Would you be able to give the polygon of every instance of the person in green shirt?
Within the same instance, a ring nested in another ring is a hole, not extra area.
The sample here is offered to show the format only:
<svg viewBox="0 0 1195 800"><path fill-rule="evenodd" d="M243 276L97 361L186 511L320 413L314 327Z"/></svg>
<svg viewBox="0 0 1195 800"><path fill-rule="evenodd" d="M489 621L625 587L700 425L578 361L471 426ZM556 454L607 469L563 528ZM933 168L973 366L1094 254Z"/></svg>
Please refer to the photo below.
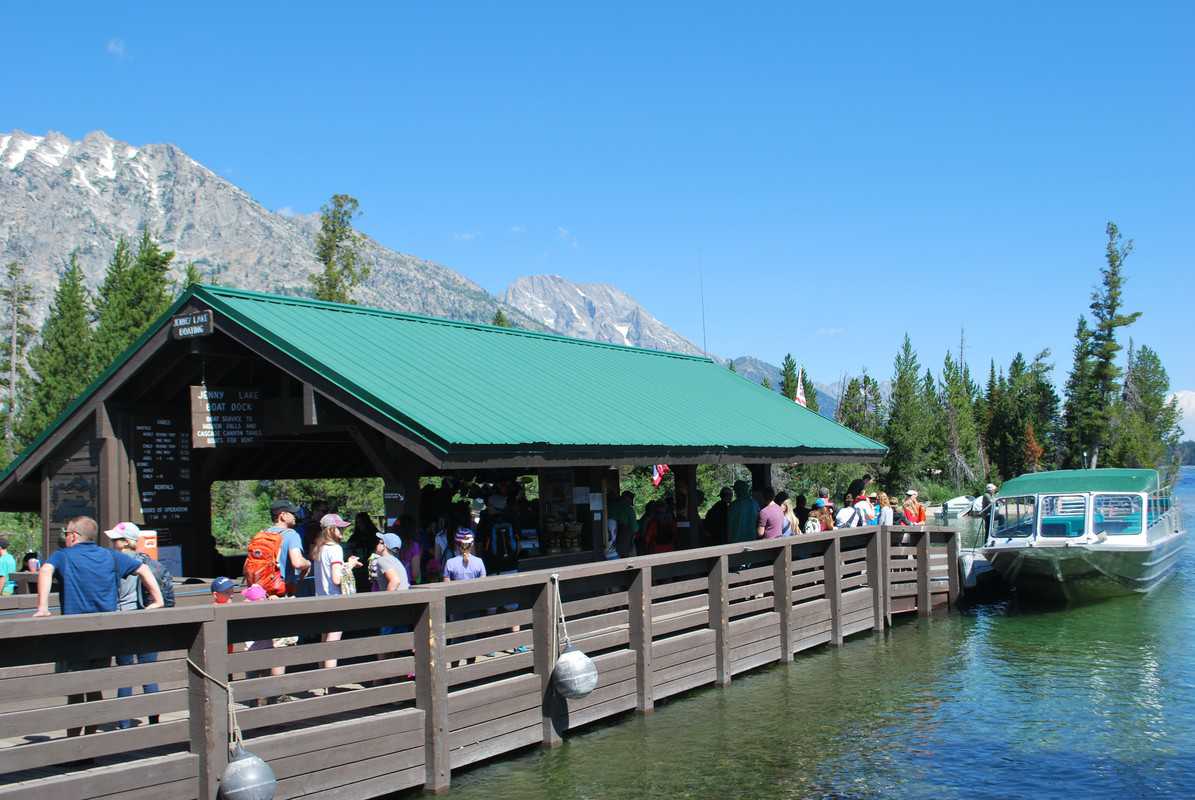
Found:
<svg viewBox="0 0 1195 800"><path fill-rule="evenodd" d="M15 559L8 551L9 543L6 538L0 536L0 594L7 595L13 594L15 587L15 583L9 580L9 575L17 570Z"/></svg>
<svg viewBox="0 0 1195 800"><path fill-rule="evenodd" d="M639 527L634 508L634 494L628 490L623 492L621 496L611 499L609 517L617 523L616 535L614 545L619 558L626 558L631 554Z"/></svg>

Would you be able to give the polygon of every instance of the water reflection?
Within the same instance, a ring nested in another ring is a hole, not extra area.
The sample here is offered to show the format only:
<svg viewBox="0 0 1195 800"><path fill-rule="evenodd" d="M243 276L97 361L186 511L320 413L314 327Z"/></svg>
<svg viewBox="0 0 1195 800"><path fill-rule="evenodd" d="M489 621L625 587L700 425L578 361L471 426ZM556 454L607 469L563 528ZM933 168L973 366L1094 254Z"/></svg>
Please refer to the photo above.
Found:
<svg viewBox="0 0 1195 800"><path fill-rule="evenodd" d="M737 677L729 690L705 689L663 704L647 718L631 715L569 738L557 751L534 751L453 775L452 797L493 800L623 798L907 798L1108 797L1187 797L1195 779L1195 567L1188 552L1176 575L1150 597L1130 597L1066 609L1021 608L1007 603L984 605L929 622L906 618L885 636L863 635L839 650L826 649L799 656L793 664ZM1187 468L1180 489L1190 530L1195 506L1195 472Z"/></svg>

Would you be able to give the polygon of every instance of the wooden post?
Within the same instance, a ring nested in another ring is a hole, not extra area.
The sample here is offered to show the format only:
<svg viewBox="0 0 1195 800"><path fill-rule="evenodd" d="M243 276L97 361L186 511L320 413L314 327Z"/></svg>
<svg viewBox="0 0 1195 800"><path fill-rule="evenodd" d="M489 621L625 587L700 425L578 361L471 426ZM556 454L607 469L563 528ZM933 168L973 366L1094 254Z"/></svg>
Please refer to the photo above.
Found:
<svg viewBox="0 0 1195 800"><path fill-rule="evenodd" d="M882 526L875 528L867 545L866 566L869 584L872 591L873 619L873 631L884 632L886 591L884 587L886 583L886 568L882 566L882 540L887 534L887 528Z"/></svg>
<svg viewBox="0 0 1195 800"><path fill-rule="evenodd" d="M792 544L786 544L778 549L774 563L773 585L774 607L779 615L780 633L780 662L789 662L793 661L792 616Z"/></svg>
<svg viewBox="0 0 1195 800"><path fill-rule="evenodd" d="M555 747L561 744L561 737L554 723L552 703L564 701L557 699L552 689L552 674L559 653L554 649L554 633L557 622L557 611L555 607L555 588L550 579L546 578L537 595L533 608L533 647L534 673L540 677L540 691L542 715L542 744L546 747Z"/></svg>
<svg viewBox="0 0 1195 800"><path fill-rule="evenodd" d="M958 530L953 530L948 534L947 545L947 553L949 584L949 604L951 608L955 607L961 594L960 567L959 563L960 549L959 534Z"/></svg>
<svg viewBox="0 0 1195 800"><path fill-rule="evenodd" d="M216 800L220 780L227 765L229 756L228 691L188 665L188 694L190 750L199 756L199 800ZM227 647L227 622L217 610L215 619L199 624L188 653L189 659L218 680L228 682Z"/></svg>
<svg viewBox="0 0 1195 800"><path fill-rule="evenodd" d="M447 690L448 665L445 658L446 637L446 602L443 596L433 598L421 609L414 633L414 647L416 682L416 706L425 713L424 739L426 776L425 789L437 794L447 793L450 783L450 765L448 747L448 711Z"/></svg>
<svg viewBox="0 0 1195 800"><path fill-rule="evenodd" d="M919 617L928 617L931 612L929 541L929 532L922 526L917 545L916 561L918 574L917 579L917 609Z"/></svg>
<svg viewBox="0 0 1195 800"><path fill-rule="evenodd" d="M636 654L636 709L644 714L654 711L654 703L652 611L651 607L652 587L652 566L644 566L639 569L629 589L629 625L630 647Z"/></svg>
<svg viewBox="0 0 1195 800"><path fill-rule="evenodd" d="M881 526L880 556L883 593L884 614L887 625L891 627L892 623L891 600L891 557L890 553L891 541L891 526Z"/></svg>
<svg viewBox="0 0 1195 800"><path fill-rule="evenodd" d="M729 626L729 598L728 557L724 555L714 560L709 573L709 625L715 632L716 685L728 686L732 680L731 669Z"/></svg>
<svg viewBox="0 0 1195 800"><path fill-rule="evenodd" d="M824 580L831 613L831 636L830 643L834 646L840 646L843 641L842 627L841 546L839 534L835 534L834 538L829 543L824 554Z"/></svg>

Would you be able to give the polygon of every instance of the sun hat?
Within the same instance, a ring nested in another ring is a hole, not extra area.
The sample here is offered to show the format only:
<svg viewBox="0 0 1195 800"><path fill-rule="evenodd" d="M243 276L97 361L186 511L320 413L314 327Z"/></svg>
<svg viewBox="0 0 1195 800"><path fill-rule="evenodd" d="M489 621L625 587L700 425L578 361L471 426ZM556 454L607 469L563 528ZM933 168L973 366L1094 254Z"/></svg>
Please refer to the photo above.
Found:
<svg viewBox="0 0 1195 800"><path fill-rule="evenodd" d="M320 528L325 528L334 527L343 529L349 527L351 523L345 520L336 513L329 513L320 518Z"/></svg>
<svg viewBox="0 0 1195 800"><path fill-rule="evenodd" d="M992 483L988 483L985 488L986 488L986 491L991 492L995 492L997 487Z"/></svg>
<svg viewBox="0 0 1195 800"><path fill-rule="evenodd" d="M112 529L105 531L106 536L113 541L122 539L136 542L142 532L140 528L135 524L131 522L120 522ZM155 533L150 530L145 533Z"/></svg>
<svg viewBox="0 0 1195 800"><path fill-rule="evenodd" d="M383 542L384 546L388 549L394 551L401 549L402 545L402 539L398 534L390 532L383 533L379 531L376 535L379 540Z"/></svg>
<svg viewBox="0 0 1195 800"><path fill-rule="evenodd" d="M263 587L257 584L252 584L242 591L242 599L249 602L255 602L267 599L267 594Z"/></svg>
<svg viewBox="0 0 1195 800"><path fill-rule="evenodd" d="M223 576L215 579L211 586L211 591L214 593L224 593L231 592L235 589L236 585L232 579Z"/></svg>
<svg viewBox="0 0 1195 800"><path fill-rule="evenodd" d="M918 492L914 489L908 489L905 494L911 497L918 497Z"/></svg>

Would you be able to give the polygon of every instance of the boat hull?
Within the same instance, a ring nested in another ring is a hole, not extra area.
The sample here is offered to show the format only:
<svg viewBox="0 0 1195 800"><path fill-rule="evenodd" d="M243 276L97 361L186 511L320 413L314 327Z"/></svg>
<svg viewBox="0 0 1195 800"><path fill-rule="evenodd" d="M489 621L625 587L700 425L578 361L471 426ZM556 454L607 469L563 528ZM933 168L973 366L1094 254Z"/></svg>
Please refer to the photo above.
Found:
<svg viewBox="0 0 1195 800"><path fill-rule="evenodd" d="M1143 546L1119 546L1107 543L1075 544L1052 546L1024 543L1011 543L985 548L984 555L1006 583L1025 594L1080 600L1099 599L1112 596L1150 592L1165 581L1174 571L1186 545L1185 532L1179 531Z"/></svg>

